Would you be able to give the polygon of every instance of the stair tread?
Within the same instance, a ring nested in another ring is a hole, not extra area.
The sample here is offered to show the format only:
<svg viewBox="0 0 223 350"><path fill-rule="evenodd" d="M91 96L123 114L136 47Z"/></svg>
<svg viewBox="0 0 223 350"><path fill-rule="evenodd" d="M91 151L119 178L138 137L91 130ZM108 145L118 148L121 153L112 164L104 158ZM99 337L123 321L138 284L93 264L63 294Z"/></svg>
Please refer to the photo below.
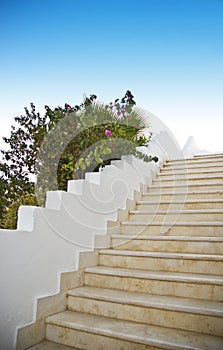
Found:
<svg viewBox="0 0 223 350"><path fill-rule="evenodd" d="M204 237L200 236L169 236L163 235L159 236L159 235L154 236L142 235L137 235L134 237L133 235L121 234L113 234L112 233L111 238L131 239L138 240L151 240L160 241L158 240L167 241L177 241L202 242L223 242L223 235L222 237L214 236L212 237L208 236Z"/></svg>
<svg viewBox="0 0 223 350"><path fill-rule="evenodd" d="M177 162L189 162L193 161L197 162L198 161L206 162L210 162L210 159L213 159L213 161L222 161L223 155L223 154L219 153L219 154L212 155L208 155L208 154L204 156L202 155L203 156L196 155L192 157L181 158L168 160L167 159L166 164L168 164L173 163L173 164ZM218 159L220 160L216 160L216 158Z"/></svg>
<svg viewBox="0 0 223 350"><path fill-rule="evenodd" d="M191 166L200 168L201 167L209 165L210 166L222 166L223 164L223 159L221 158L217 159L211 160L210 159L206 160L197 160L193 161L187 160L180 160L173 162L167 162L164 164L164 168L168 167L169 168L174 168L178 166L183 166L186 168Z"/></svg>
<svg viewBox="0 0 223 350"><path fill-rule="evenodd" d="M100 249L99 254L116 255L128 256L141 257L149 257L159 258L180 259L201 260L206 261L223 261L223 255L210 254L190 253L181 253L159 252L157 251L155 252L131 250L124 250L104 249L106 250L101 250Z"/></svg>
<svg viewBox="0 0 223 350"><path fill-rule="evenodd" d="M191 199L175 200L177 199L169 200L157 200L159 201L153 200L152 201L146 200L140 200L136 201L136 204L144 204L146 203L155 205L158 204L176 204L199 203L223 203L223 199L217 198L215 199Z"/></svg>
<svg viewBox="0 0 223 350"><path fill-rule="evenodd" d="M65 311L46 318L48 323L59 326L101 335L108 336L136 343L154 346L159 346L166 349L173 350L181 349L200 350L209 349L222 350L223 343L223 339L219 337L203 335L184 331L177 331L173 329L155 326L150 326L129 321L124 321L106 317L93 315L72 311Z"/></svg>
<svg viewBox="0 0 223 350"><path fill-rule="evenodd" d="M173 191L155 192L146 192L142 195L144 196L153 195L177 195L181 194L185 195L192 194L223 194L223 190L190 190L192 191L186 190L184 191L180 190L176 190L178 191ZM173 188L175 188L174 185ZM185 187L187 187L186 185ZM206 186L207 188L207 185Z"/></svg>
<svg viewBox="0 0 223 350"><path fill-rule="evenodd" d="M199 159L200 158L206 157L205 158L222 156L223 158L223 154L222 151L218 151L216 152L211 152L199 154L196 154L192 157L197 158Z"/></svg>
<svg viewBox="0 0 223 350"><path fill-rule="evenodd" d="M217 275L187 273L159 271L123 268L116 267L98 266L93 267L89 267L85 269L85 273L91 273L105 275L136 278L146 279L150 279L168 281L190 282L202 284L212 284L223 285L223 276Z"/></svg>
<svg viewBox="0 0 223 350"><path fill-rule="evenodd" d="M54 342L48 341L45 340L45 341L39 343L29 348L28 350L79 350L76 348L60 344Z"/></svg>
<svg viewBox="0 0 223 350"><path fill-rule="evenodd" d="M163 214L179 214L177 213L184 214L223 214L223 209L193 209L189 210L185 209L181 209L175 210L170 209L166 210L153 211L145 210L133 210L129 211L130 216L132 214L154 214Z"/></svg>
<svg viewBox="0 0 223 350"><path fill-rule="evenodd" d="M209 179L223 179L223 171L221 174L217 175L214 173L210 173L209 175L205 174L202 174L198 173L196 177L190 177L189 174L182 173L180 174L171 174L167 175L162 173L163 174L159 174L159 175L157 178L153 179L153 183L167 181L172 181L185 180L185 181L189 180L189 181ZM164 176L170 176L173 178L169 179L163 179ZM176 178L176 175L184 175L184 177Z"/></svg>
<svg viewBox="0 0 223 350"><path fill-rule="evenodd" d="M180 167L184 167L185 169L190 168L195 168L210 167L219 167L223 166L223 161L221 158L220 160L210 161L207 160L198 162L184 162L184 161L177 163L168 163L164 164L164 168L172 168L174 169Z"/></svg>
<svg viewBox="0 0 223 350"><path fill-rule="evenodd" d="M187 182L183 183L175 183L176 180L173 179L172 181L174 181L174 184L166 184L160 183L160 185L152 184L149 188L149 189L158 188L173 188L186 187L184 188L191 187L198 187L206 186L204 187L210 186L214 186L223 185L223 184L222 180L220 183L219 181L206 183L191 183ZM166 181L165 179L164 181Z"/></svg>
<svg viewBox="0 0 223 350"><path fill-rule="evenodd" d="M125 291L103 288L85 286L79 287L69 291L67 295L74 297L78 297L87 298L106 301L112 302L121 303L132 305L138 305L146 307L161 308L161 309L170 310L181 311L199 314L208 315L219 316L223 316L223 302L210 301L204 300L199 300L169 296L155 295L144 293Z"/></svg>
<svg viewBox="0 0 223 350"><path fill-rule="evenodd" d="M210 169L209 167L203 168L198 168L198 171L196 168L190 169L188 170L196 170L194 171L187 171L186 173L188 177L191 174L211 174L222 173L222 166L220 167L215 167L220 169ZM183 174L185 175L185 168L175 169L170 169L172 170L165 168L161 168L159 173L158 176L174 175Z"/></svg>
<svg viewBox="0 0 223 350"><path fill-rule="evenodd" d="M148 222L138 221L121 221L121 225L130 226L174 226L185 226L194 227L192 226L201 227L210 227L208 226L215 227L219 227L223 226L223 222L222 221L216 222L218 221L210 222L194 222L190 221L182 222L179 221L175 222L153 222L148 224Z"/></svg>

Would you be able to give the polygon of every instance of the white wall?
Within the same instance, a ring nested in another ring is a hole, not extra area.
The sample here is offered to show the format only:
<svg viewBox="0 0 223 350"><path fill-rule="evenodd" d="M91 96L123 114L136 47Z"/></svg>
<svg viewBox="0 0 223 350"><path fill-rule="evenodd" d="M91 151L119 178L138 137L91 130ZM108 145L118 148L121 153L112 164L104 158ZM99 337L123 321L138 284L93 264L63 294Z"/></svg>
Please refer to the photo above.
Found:
<svg viewBox="0 0 223 350"><path fill-rule="evenodd" d="M68 271L78 267L78 252L93 249L95 235L106 235L107 220L116 220L118 208L125 208L126 200L133 198L134 190L140 190L140 183L149 184L157 172L164 159L170 158L173 151L178 155L179 149L172 145L170 136L165 132L156 135L150 145L149 153L159 156L159 163L145 163L130 156L124 158L120 161L116 161L99 173L91 173L87 175L85 180L70 181L68 185L68 192L59 191L49 192L47 197L46 208L20 207L18 225L18 229L13 231L5 230L0 230L0 284L1 288L0 303L0 328L1 350L13 350L16 342L16 328L35 321L35 304L38 297L55 294L59 291L59 274L64 271Z"/></svg>

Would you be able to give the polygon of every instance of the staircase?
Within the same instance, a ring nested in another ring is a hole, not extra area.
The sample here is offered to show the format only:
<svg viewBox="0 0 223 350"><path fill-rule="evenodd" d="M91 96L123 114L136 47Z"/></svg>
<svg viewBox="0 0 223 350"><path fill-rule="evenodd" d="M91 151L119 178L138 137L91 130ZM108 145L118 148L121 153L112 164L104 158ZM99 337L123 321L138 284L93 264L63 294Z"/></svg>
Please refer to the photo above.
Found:
<svg viewBox="0 0 223 350"><path fill-rule="evenodd" d="M46 340L29 349L35 350L46 349L128 350L189 349L223 350L223 155L210 155L208 156L199 156L186 160L176 160L167 162L153 183L136 203L134 210L120 211L118 222L109 222L108 231L111 235L111 249L101 249L98 253L98 266L85 268L83 286L67 291L67 310L53 315L46 319Z"/></svg>

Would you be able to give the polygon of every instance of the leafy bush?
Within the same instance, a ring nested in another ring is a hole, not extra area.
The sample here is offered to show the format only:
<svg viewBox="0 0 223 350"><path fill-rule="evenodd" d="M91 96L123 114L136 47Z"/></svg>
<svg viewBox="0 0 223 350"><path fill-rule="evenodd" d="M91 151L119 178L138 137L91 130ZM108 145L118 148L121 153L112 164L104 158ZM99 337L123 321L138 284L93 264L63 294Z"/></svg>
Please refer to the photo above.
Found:
<svg viewBox="0 0 223 350"><path fill-rule="evenodd" d="M1 221L1 227L5 229L16 229L17 226L18 210L21 205L33 206L37 206L38 204L37 199L35 195L30 193L26 193L17 198L16 200L11 203L10 204L8 208L3 210Z"/></svg>
<svg viewBox="0 0 223 350"><path fill-rule="evenodd" d="M0 166L1 175L0 190L4 199L1 208L0 218L5 213L0 226L13 228L15 224L15 211L18 206L24 204L37 203L37 198L40 205L44 204L46 191L51 190L66 190L67 180L84 178L86 172L93 171L108 164L113 159L120 159L121 155L131 154L146 161L157 161L157 157L149 157L137 151L137 146L147 145L151 136L146 137L143 130L148 126L141 114L135 107L134 98L129 89L123 98L107 104L98 103L96 95L85 97L83 103L73 107L66 103L64 107L51 108L45 105L45 113L43 117L37 112L33 103L29 104L31 109L25 108L25 115L15 118L16 126L12 126L10 138L3 138L9 149L1 150L3 160ZM31 176L37 177L38 181L34 181Z"/></svg>

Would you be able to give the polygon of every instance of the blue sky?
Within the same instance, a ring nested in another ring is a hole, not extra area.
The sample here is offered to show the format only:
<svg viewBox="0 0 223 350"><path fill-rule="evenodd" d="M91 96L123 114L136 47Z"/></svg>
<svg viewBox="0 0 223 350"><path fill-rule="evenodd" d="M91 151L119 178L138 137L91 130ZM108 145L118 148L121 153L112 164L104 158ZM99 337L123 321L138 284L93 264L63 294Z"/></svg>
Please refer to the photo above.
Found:
<svg viewBox="0 0 223 350"><path fill-rule="evenodd" d="M76 104L81 102L84 94L95 93L101 101L108 102L123 95L128 88L133 92L138 105L155 114L172 130L182 147L192 134L199 147L214 151L223 151L223 20L223 0L217 0L99 0L0 0L0 119L1 125L0 136L8 135L14 117L23 113L23 108L33 102L41 112L45 104L56 107L65 103Z"/></svg>

